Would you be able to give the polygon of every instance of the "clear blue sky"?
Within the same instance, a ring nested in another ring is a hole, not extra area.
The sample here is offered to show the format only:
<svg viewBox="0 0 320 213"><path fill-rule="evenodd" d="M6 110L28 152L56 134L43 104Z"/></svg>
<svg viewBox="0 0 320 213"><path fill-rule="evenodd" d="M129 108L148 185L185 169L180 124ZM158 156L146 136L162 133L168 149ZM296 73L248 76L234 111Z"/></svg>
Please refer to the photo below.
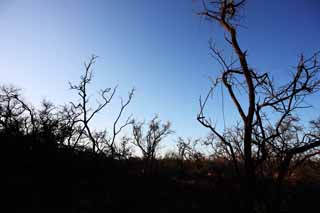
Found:
<svg viewBox="0 0 320 213"><path fill-rule="evenodd" d="M220 69L209 55L208 44L209 37L215 39L219 45L222 40L219 26L214 25L195 15L195 11L199 10L199 1L193 0L96 0L0 0L0 77L0 83L11 83L23 89L26 99L36 105L45 97L60 105L76 97L68 89L68 81L76 82L83 71L83 62L93 54L100 56L96 62L94 84L91 88L92 94L100 88L120 85L113 104L96 119L96 127L109 127L119 103L119 96L125 97L131 86L136 88L136 94L128 110L128 114L132 113L138 120L149 119L156 113L164 120L171 120L176 134L172 137L181 136L204 136L207 132L196 120L199 96L204 95L210 86L208 78L217 74ZM292 65L296 65L299 53L310 54L320 49L320 1L316 0L249 0L246 8L244 24L246 28L240 30L240 42L243 49L248 49L250 66L262 71L268 71L276 75L277 80L285 80ZM221 99L216 99L211 105L213 120L221 122ZM226 103L228 122L234 118L232 111Z"/></svg>

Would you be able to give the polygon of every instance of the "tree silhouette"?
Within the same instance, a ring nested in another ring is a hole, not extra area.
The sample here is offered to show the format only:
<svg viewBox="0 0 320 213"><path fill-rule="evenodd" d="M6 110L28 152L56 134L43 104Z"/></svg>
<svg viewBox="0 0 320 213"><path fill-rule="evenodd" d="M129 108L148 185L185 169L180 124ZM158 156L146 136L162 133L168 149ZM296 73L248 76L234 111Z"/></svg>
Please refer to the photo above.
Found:
<svg viewBox="0 0 320 213"><path fill-rule="evenodd" d="M174 133L173 132L170 128L171 128L171 124L169 121L164 124L161 124L161 122L156 115L150 122L149 122L147 131L144 136L143 130L144 122L134 122L133 127L133 144L139 148L141 150L145 164L145 174L149 175L152 174L154 167L154 163L161 140L170 134Z"/></svg>
<svg viewBox="0 0 320 213"><path fill-rule="evenodd" d="M304 101L307 96L318 92L320 84L319 78L319 65L317 60L318 52L309 58L306 58L302 55L294 72L291 79L287 84L277 87L272 79L269 73L259 73L255 70L249 67L247 57L247 50L243 50L239 43L237 30L240 25L241 18L240 12L246 2L245 0L235 1L220 0L216 1L203 2L203 11L198 14L203 16L220 24L224 30L226 43L230 46L236 56L236 60L230 56L230 60L222 54L222 51L216 48L214 44L210 43L210 47L212 55L219 63L222 67L222 71L220 75L213 83L212 88L204 99L200 99L200 110L197 119L203 126L211 130L219 143L222 143L230 155L237 169L239 161L243 160L245 182L246 212L253 212L255 208L255 198L256 178L259 171L263 170L269 160L277 158L279 172L278 181L280 184L288 172L290 163L294 156L305 153L305 156L311 156L319 151L316 148L320 146L320 142L317 134L312 134L312 128L308 130L299 125L299 119L295 113L308 107ZM235 107L241 118L241 123L234 127L220 132L207 116L204 112L209 96L219 84L222 84L233 102ZM246 100L243 102L237 90L243 90L246 95ZM318 122L312 121L313 125ZM277 197L278 202L281 197Z"/></svg>
<svg viewBox="0 0 320 213"><path fill-rule="evenodd" d="M134 93L134 89L130 90L128 97L128 99L125 103L121 98L121 107L116 119L113 124L113 133L111 141L108 140L104 137L100 137L104 134L98 134L93 132L90 128L89 124L96 114L97 114L107 106L111 101L116 93L117 87L111 88L107 88L100 90L100 96L102 101L97 103L99 105L92 109L89 102L88 91L88 85L92 82L93 76L93 72L92 67L96 61L97 56L93 55L90 59L88 63L84 63L85 70L84 75L80 76L80 81L77 85L70 83L70 90L75 90L80 97L80 101L78 103L70 102L72 106L71 110L78 112L76 117L80 118L72 122L75 123L79 122L83 125L80 128L79 133L74 143L78 145L78 143L84 134L91 142L92 146L92 151L95 152L100 149L99 146L99 140L101 140L103 144L107 145L111 151L112 158L115 154L115 142L116 136L120 133L123 128L132 123L131 116L126 120L124 124L117 128L117 125L125 108L128 106L132 99Z"/></svg>

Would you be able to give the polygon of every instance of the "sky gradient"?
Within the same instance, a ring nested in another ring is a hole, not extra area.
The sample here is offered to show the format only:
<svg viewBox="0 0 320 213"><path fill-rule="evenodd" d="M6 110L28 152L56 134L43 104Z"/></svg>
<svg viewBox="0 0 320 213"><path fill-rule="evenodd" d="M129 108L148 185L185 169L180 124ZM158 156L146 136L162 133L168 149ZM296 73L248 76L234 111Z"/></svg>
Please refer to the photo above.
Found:
<svg viewBox="0 0 320 213"><path fill-rule="evenodd" d="M196 120L198 109L198 99L200 95L205 95L210 86L208 76L215 76L219 70L217 63L209 56L208 41L211 37L221 48L225 45L221 37L221 28L215 24L211 23L196 15L200 7L198 0L138 0L134 1L104 0L0 0L1 51L0 56L0 83L10 83L21 88L26 99L35 105L39 104L44 97L57 104L61 104L77 98L68 88L68 81L77 82L83 71L83 62L93 54L100 56L94 66L95 74L93 84L90 88L93 102L95 93L99 88L120 86L112 104L95 120L95 127L99 128L110 127L119 106L119 97L125 97L132 86L136 88L135 96L127 112L139 120L149 120L157 113L162 120L170 120L176 133L171 138L179 136L191 136L196 137L205 136L207 131ZM250 66L262 72L267 71L275 75L278 81L285 81L292 66L297 64L299 54L304 53L309 55L320 49L320 1L314 0L274 0L270 1L258 0L250 0L247 5L245 12L244 27L239 30L239 42L243 48L248 50L248 59ZM210 102L210 108L213 120L221 124L221 99L216 99ZM227 122L231 122L236 114L231 108L231 103L226 103Z"/></svg>

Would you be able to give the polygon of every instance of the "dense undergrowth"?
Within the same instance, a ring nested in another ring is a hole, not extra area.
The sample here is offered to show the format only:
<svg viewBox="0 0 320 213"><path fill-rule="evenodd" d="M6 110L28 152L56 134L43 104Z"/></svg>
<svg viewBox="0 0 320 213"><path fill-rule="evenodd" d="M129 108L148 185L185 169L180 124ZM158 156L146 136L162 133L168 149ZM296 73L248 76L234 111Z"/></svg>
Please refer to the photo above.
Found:
<svg viewBox="0 0 320 213"><path fill-rule="evenodd" d="M194 162L188 162L184 171L179 170L174 159L161 159L156 162L156 168L152 174L147 176L143 172L143 161L138 158L130 158L126 160L115 160L107 157L103 154L93 153L89 150L70 149L66 146L51 146L38 139L30 138L26 136L9 136L2 133L1 138L2 173L5 178L4 185L2 189L4 208L10 210L7 212L179 212L200 212L204 211L217 212L235 212L242 208L241 183L230 175L222 175L228 170L227 166L220 166L220 175L214 175L213 165L218 168L217 164L205 162L201 169L193 166ZM319 181L310 179L310 181L302 180L286 184L287 197L282 211L292 212L301 210L308 212L317 207L317 196L320 189ZM261 199L265 205L271 204L273 184L271 180L260 180L259 189L263 191ZM260 206L259 212L264 212L264 208ZM206 172L211 168L211 173Z"/></svg>

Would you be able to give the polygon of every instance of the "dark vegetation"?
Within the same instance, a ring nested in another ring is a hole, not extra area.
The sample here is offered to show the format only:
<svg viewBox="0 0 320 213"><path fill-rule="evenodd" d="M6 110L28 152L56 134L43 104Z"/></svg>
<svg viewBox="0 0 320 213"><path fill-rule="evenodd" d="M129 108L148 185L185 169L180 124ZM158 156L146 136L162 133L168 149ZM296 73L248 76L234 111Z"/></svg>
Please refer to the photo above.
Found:
<svg viewBox="0 0 320 213"><path fill-rule="evenodd" d="M220 63L222 69L218 78L212 82L212 88L204 99L200 99L200 111L197 118L202 125L210 130L209 136L203 139L177 138L176 149L160 157L159 149L162 139L173 133L170 122L163 122L156 116L147 123L134 120L130 117L122 119L123 114L133 97L134 89L129 92L127 99L122 99L111 129L99 131L91 128L92 119L109 105L117 91L117 87L103 89L99 94L101 100L96 106L89 99L88 86L93 81L92 68L97 56L93 56L85 66L85 70L78 84L70 83L70 88L79 97L78 101L59 106L44 100L38 110L23 99L19 89L3 84L0 89L0 130L2 175L4 179L1 187L3 207L11 212L166 212L188 211L235 212L241 210L248 212L310 212L318 208L317 196L320 191L320 162L318 157L320 142L320 120L315 118L306 125L300 121L299 112L308 107L304 99L319 92L319 66L316 54L308 58L301 56L290 81L283 86L276 86L269 73L259 73L250 67L247 60L247 52L241 49L237 35L240 18L239 14L246 1L228 1L222 0L203 3L204 10L198 14L221 25L225 31L225 39L237 57L227 57L211 43L212 56ZM220 83L227 92L240 116L240 121L234 125L220 131L205 113L209 96ZM199 145L213 151L209 155L200 152ZM244 100L239 98L239 89L247 95ZM141 156L134 155L133 148L141 151ZM125 136L123 129L128 129L132 136Z"/></svg>
<svg viewBox="0 0 320 213"><path fill-rule="evenodd" d="M160 130L157 134L168 134L169 123L165 123L162 127L156 118L151 121L150 126L144 137L140 132L141 123L134 125L134 139L122 138L114 154L109 150L93 152L91 144L85 145L88 141L88 135L75 145L69 141L70 131L77 140L81 128L67 130L66 126L71 120L64 120L63 112L44 101L41 110L36 110L23 103L17 89L6 87L1 87L1 152L2 172L4 179L2 190L4 208L8 208L14 212L99 212L103 211L148 212L199 211L213 208L217 211L233 212L243 207L244 199L241 186L243 180L237 176L234 170L232 161L222 156L217 152L211 156L206 156L197 150L197 143L211 143L211 137L205 140L177 139L177 151L168 153L163 158L156 158L154 144L155 138L149 139L154 125L160 125ZM320 162L316 159L310 159L305 161L286 178L283 185L285 192L283 208L291 212L298 209L306 211L317 206L317 195L320 189ZM260 201L267 205L272 205L275 191L277 185L275 173L272 169L264 171L270 173L256 183ZM133 157L125 142L135 144L139 141L146 144L146 150L142 157Z"/></svg>
<svg viewBox="0 0 320 213"><path fill-rule="evenodd" d="M59 129L54 133L43 127L37 126L39 132L32 134L26 134L16 129L16 118L11 117L12 130L1 128L1 144L2 174L5 178L1 192L3 196L3 208L8 209L12 212L100 212L104 211L113 212L146 212L205 211L214 209L215 211L234 212L243 206L244 199L241 195L241 181L237 177L230 161L216 157L206 158L188 145L184 156L179 153L169 153L163 158L154 160L152 171L144 172L147 167L144 158L124 156L120 159L115 159L104 153L93 153L91 148L80 146L76 148L60 143L58 135L63 134ZM285 187L286 194L284 207L289 213L296 210L307 211L317 207L317 196L320 189L320 161L307 161L286 180ZM272 176L269 176L259 182L257 189L261 190L259 199L271 205L276 184Z"/></svg>

